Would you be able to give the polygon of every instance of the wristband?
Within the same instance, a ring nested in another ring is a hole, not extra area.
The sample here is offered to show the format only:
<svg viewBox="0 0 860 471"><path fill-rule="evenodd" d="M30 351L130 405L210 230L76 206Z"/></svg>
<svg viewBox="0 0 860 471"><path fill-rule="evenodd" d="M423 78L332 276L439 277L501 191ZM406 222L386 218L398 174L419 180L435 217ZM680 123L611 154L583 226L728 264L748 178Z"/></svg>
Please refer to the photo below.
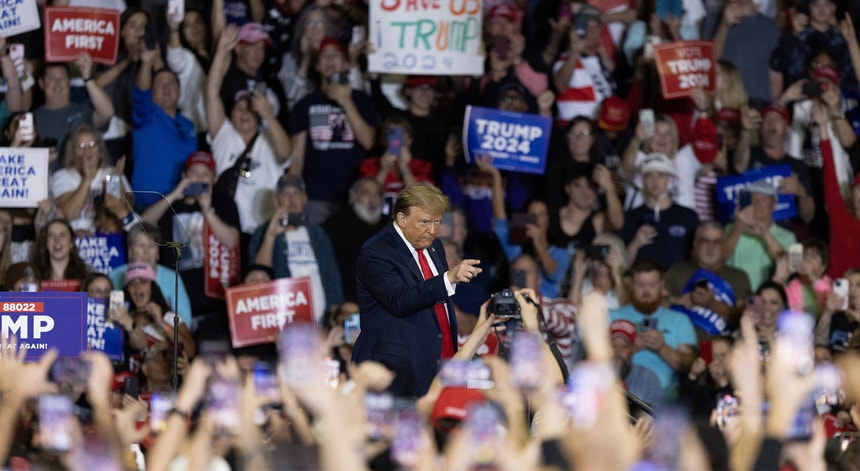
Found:
<svg viewBox="0 0 860 471"><path fill-rule="evenodd" d="M83 79L84 82L86 83L91 81L95 78L91 75L90 77L84 78Z"/></svg>
<svg viewBox="0 0 860 471"><path fill-rule="evenodd" d="M190 417L190 413L183 411L176 407L174 407L169 410L167 414L168 416L172 415L176 415L187 421Z"/></svg>

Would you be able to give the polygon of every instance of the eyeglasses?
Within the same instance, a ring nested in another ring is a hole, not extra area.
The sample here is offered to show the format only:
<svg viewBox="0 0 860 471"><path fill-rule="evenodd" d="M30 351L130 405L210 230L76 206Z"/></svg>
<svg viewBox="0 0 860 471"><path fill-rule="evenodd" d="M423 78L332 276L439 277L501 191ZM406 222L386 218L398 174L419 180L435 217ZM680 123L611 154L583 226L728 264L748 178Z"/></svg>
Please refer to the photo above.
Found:
<svg viewBox="0 0 860 471"><path fill-rule="evenodd" d="M324 25L324 21L318 20L316 21L310 21L307 23L307 27L310 28L322 28Z"/></svg>
<svg viewBox="0 0 860 471"><path fill-rule="evenodd" d="M524 101L520 98L516 97L505 96L507 97L504 97L504 103L509 104L520 104Z"/></svg>
<svg viewBox="0 0 860 471"><path fill-rule="evenodd" d="M90 148L95 148L99 147L98 143L94 141L90 141L87 143L88 142L83 142L79 143L78 147L81 149Z"/></svg>
<svg viewBox="0 0 860 471"><path fill-rule="evenodd" d="M589 130L583 130L581 131L571 132L567 134L567 138L572 138L585 136L589 136L593 133Z"/></svg>

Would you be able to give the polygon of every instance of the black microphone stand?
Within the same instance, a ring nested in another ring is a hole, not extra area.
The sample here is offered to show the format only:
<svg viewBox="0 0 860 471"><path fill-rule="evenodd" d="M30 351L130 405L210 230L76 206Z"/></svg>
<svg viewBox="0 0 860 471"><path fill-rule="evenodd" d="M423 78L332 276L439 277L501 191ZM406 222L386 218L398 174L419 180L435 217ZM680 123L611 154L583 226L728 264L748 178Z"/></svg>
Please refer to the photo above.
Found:
<svg viewBox="0 0 860 471"><path fill-rule="evenodd" d="M174 294L173 298L174 304L173 329L173 369L171 382L174 393L178 392L179 385L178 366L179 340L178 336L179 324L178 301L179 294L178 287L178 279L179 277L178 262L182 259L181 250L187 246L180 242L167 242L166 245L174 250Z"/></svg>

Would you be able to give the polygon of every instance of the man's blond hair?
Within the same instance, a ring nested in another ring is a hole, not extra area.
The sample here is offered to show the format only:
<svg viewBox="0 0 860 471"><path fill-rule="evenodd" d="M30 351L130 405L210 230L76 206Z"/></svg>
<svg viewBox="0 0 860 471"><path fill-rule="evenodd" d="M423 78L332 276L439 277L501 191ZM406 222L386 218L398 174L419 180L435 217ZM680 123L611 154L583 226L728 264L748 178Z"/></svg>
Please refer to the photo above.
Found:
<svg viewBox="0 0 860 471"><path fill-rule="evenodd" d="M417 207L441 215L449 208L450 204L448 197L443 194L440 189L434 186L423 184L416 184L408 187L403 190L396 200L392 214L395 219L398 213L409 215L410 208Z"/></svg>

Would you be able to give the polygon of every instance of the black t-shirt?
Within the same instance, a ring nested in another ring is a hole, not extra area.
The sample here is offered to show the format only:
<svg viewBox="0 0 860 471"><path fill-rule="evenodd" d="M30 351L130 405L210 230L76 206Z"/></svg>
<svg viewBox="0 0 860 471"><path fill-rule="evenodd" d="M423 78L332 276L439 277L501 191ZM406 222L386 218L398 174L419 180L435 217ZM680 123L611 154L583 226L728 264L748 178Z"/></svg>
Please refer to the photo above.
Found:
<svg viewBox="0 0 860 471"><path fill-rule="evenodd" d="M620 234L625 244L629 244L639 228L644 225L651 225L656 229L657 234L651 243L640 248L637 255L637 259L648 258L658 262L664 271L676 262L689 259L692 249L694 236L699 224L699 219L696 213L690 209L673 203L670 207L657 213L652 208L642 205L625 213L625 224Z"/></svg>
<svg viewBox="0 0 860 471"><path fill-rule="evenodd" d="M766 154L761 146L750 147L750 154L749 169L756 169L769 166L782 165L788 165L792 168L792 173L796 175L808 194L812 195L811 177L809 167L802 161L787 155L780 159L773 159Z"/></svg>
<svg viewBox="0 0 860 471"><path fill-rule="evenodd" d="M336 260L340 270L344 296L345 300L357 300L357 295L355 279L356 275L356 264L360 250L365 241L380 231L386 223L390 223L390 219L383 217L377 224L368 224L357 217L351 206L347 206L327 220L322 226L331 240Z"/></svg>
<svg viewBox="0 0 860 471"><path fill-rule="evenodd" d="M843 353L848 351L854 333L860 325L859 323L848 318L844 311L833 313L831 320L828 338L828 345L832 353Z"/></svg>
<svg viewBox="0 0 860 471"><path fill-rule="evenodd" d="M179 261L178 268L188 293L193 315L197 316L222 310L225 303L221 300L207 297L204 293L204 282L203 259L206 255L203 250L203 229L204 217L197 201L189 204L183 199L172 204L173 212L169 208L159 220L159 225L163 241L182 242L186 246L180 250L182 256ZM240 227L239 214L235 202L225 193L215 190L212 196L212 206L219 218L227 224L236 227ZM172 268L175 255L173 249L162 247L160 256L164 264ZM176 224L177 219L182 224Z"/></svg>

